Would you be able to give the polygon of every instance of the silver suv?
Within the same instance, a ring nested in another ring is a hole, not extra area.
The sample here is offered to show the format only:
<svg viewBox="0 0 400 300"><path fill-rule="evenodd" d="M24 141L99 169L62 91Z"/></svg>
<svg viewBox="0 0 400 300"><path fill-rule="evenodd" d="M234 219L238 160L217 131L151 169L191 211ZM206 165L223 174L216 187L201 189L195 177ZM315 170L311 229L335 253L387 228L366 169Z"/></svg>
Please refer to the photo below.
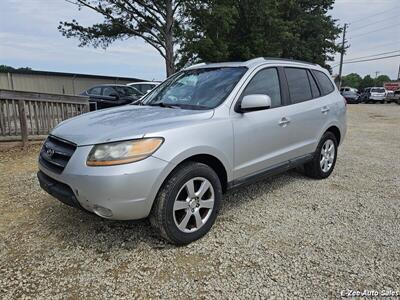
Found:
<svg viewBox="0 0 400 300"><path fill-rule="evenodd" d="M343 140L346 130L346 103L334 85L327 71L317 65L297 61L259 58L245 62L206 64L195 65L176 73L157 87L145 97L140 105L129 105L90 113L64 121L55 128L44 143L40 153L38 178L43 189L66 204L94 213L104 218L119 220L141 219L149 216L151 223L161 236L174 244L187 244L205 235L210 229L216 218L224 191L303 164L306 175L318 179L327 178L334 169L338 146Z"/></svg>

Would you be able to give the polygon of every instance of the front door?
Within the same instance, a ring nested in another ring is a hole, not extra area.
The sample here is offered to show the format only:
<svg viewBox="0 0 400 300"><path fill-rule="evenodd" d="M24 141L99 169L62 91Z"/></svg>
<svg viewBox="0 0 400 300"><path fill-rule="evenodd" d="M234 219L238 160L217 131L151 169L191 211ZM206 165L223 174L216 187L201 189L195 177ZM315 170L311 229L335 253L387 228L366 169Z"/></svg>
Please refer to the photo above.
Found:
<svg viewBox="0 0 400 300"><path fill-rule="evenodd" d="M272 104L271 108L263 110L243 113L233 113L232 119L234 134L234 178L238 179L259 173L284 163L289 160L287 145L290 144L289 140L291 124L286 117L286 107L282 105L282 96L278 71L276 68L266 68L257 72L247 85L238 100L239 102L245 95L256 94L264 94L270 96Z"/></svg>

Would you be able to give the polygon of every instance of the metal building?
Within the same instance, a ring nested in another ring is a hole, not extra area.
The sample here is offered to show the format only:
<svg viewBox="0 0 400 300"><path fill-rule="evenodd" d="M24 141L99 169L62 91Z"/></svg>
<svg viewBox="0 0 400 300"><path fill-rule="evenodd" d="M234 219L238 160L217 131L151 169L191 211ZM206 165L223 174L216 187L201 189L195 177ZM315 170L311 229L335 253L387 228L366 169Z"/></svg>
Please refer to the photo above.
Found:
<svg viewBox="0 0 400 300"><path fill-rule="evenodd" d="M56 72L25 70L23 71L15 70L11 72L0 72L0 89L6 89L22 91L41 92L45 93L66 94L75 95L79 94L90 87L95 85L111 83L116 84L125 84L133 82L146 81L142 79L122 77L103 76L99 75L77 74Z"/></svg>

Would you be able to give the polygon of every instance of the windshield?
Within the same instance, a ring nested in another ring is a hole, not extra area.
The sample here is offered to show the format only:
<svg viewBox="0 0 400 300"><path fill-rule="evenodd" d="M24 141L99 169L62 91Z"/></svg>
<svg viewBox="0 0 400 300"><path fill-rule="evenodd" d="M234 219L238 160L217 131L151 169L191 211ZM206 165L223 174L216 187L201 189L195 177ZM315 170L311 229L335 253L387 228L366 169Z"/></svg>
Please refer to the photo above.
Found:
<svg viewBox="0 0 400 300"><path fill-rule="evenodd" d="M370 90L372 91L370 92L383 93L386 91L382 88L374 88Z"/></svg>
<svg viewBox="0 0 400 300"><path fill-rule="evenodd" d="M243 75L248 69L244 67L223 67L219 68L209 68L189 70L183 71L178 73L164 82L153 90L143 101L143 105L155 105L172 107L175 106L190 109L211 109L216 107L222 103L230 93Z"/></svg>

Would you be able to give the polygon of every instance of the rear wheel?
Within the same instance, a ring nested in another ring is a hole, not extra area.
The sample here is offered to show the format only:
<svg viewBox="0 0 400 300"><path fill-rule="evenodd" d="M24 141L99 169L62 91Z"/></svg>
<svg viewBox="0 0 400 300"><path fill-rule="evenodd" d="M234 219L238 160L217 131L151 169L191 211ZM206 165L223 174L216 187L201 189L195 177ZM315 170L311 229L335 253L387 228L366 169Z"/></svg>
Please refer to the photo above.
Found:
<svg viewBox="0 0 400 300"><path fill-rule="evenodd" d="M334 168L336 162L337 154L337 141L335 136L332 132L328 131L322 137L314 154L312 161L304 165L304 169L307 176L317 179L323 179L328 177L332 172Z"/></svg>
<svg viewBox="0 0 400 300"><path fill-rule="evenodd" d="M212 226L217 216L222 196L222 189L220 181L216 173L208 166L204 164L195 162L189 162L183 164L173 171L160 190L154 204L150 217L150 221L152 225L164 239L174 244L187 244L200 238L206 234Z"/></svg>

